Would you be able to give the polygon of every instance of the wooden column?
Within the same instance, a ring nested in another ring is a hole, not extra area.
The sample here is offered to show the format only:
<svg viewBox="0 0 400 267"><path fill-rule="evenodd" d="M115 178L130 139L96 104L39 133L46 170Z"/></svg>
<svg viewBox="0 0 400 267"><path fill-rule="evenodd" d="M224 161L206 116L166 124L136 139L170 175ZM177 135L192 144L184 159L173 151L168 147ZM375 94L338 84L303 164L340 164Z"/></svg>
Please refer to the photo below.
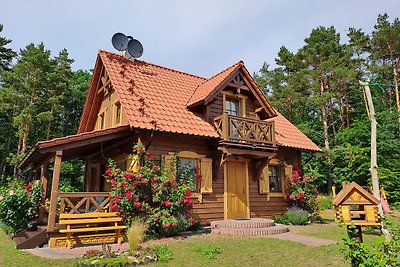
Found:
<svg viewBox="0 0 400 267"><path fill-rule="evenodd" d="M41 182L42 192L41 201L41 205L39 208L39 213L37 222L39 223L43 223L43 220L45 211L44 206L45 208L46 196L47 192L48 176L48 163L44 163L41 167Z"/></svg>
<svg viewBox="0 0 400 267"><path fill-rule="evenodd" d="M57 211L57 207L58 191L60 174L61 166L62 155L62 151L56 151L55 156L54 163L54 167L52 181L52 186L50 202L50 207L48 221L47 230L50 231L54 231L55 225L56 215Z"/></svg>

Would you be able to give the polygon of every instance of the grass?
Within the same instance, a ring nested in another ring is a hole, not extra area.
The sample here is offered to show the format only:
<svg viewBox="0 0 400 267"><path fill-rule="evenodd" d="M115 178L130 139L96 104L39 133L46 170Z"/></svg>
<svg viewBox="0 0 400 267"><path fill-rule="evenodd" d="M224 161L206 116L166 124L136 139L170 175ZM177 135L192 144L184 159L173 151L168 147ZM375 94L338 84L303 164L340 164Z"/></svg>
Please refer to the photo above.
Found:
<svg viewBox="0 0 400 267"><path fill-rule="evenodd" d="M148 266L239 266L243 267L248 266L349 266L349 264L344 263L342 254L338 251L341 245L334 245L322 247L310 247L298 243L270 238L252 238L225 236L209 235L200 235L174 239L167 241L167 246L172 252L173 259L167 262L161 262L149 264ZM0 231L0 266L73 266L76 260L57 260L43 259L32 255L26 252L16 250L12 241L9 240L4 233ZM325 224L314 223L306 226L289 226L291 233L335 240L339 243L346 233L345 227L340 228L334 221L334 213L329 210L322 212L322 217L326 220ZM203 252L217 248L220 253L214 253L214 257L206 257L199 253L199 247ZM377 236L364 234L364 242L371 243ZM165 243L165 240L154 240L148 242L149 246L158 246L160 242Z"/></svg>
<svg viewBox="0 0 400 267"><path fill-rule="evenodd" d="M32 254L20 250L16 250L14 244L4 233L0 228L0 266L14 267L29 266L42 266L46 267L47 266L51 267L55 266L66 267L73 266L75 260L58 260L44 259L37 256L33 256Z"/></svg>

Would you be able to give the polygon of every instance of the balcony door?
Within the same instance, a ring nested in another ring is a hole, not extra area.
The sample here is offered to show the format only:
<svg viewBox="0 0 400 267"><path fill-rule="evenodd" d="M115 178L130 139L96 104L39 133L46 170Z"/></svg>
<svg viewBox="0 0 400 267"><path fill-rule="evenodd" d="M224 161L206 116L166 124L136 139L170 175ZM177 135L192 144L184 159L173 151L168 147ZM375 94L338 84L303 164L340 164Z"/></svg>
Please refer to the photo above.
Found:
<svg viewBox="0 0 400 267"><path fill-rule="evenodd" d="M225 107L225 113L226 111L229 116L234 116L239 117L240 115L240 101L237 99L230 98L226 98ZM235 138L240 137L240 134L238 125L240 121L234 118L229 118L229 135L235 137Z"/></svg>

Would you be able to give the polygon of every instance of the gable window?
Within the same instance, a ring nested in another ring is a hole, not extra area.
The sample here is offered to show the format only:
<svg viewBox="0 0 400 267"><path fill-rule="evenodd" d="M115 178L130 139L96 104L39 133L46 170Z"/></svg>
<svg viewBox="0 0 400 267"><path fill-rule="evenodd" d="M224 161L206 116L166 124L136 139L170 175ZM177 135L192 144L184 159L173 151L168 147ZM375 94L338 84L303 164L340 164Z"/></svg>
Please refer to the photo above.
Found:
<svg viewBox="0 0 400 267"><path fill-rule="evenodd" d="M105 112L104 112L100 114L98 118L98 128L101 129L105 129Z"/></svg>
<svg viewBox="0 0 400 267"><path fill-rule="evenodd" d="M270 192L282 192L282 185L281 181L280 170L279 166L269 166L269 182Z"/></svg>
<svg viewBox="0 0 400 267"><path fill-rule="evenodd" d="M226 110L225 111L229 114L227 115L240 116L240 104L239 100L231 98L226 98L225 107Z"/></svg>
<svg viewBox="0 0 400 267"><path fill-rule="evenodd" d="M120 125L121 123L122 110L120 102L116 102L114 105L114 121L113 119L114 125Z"/></svg>

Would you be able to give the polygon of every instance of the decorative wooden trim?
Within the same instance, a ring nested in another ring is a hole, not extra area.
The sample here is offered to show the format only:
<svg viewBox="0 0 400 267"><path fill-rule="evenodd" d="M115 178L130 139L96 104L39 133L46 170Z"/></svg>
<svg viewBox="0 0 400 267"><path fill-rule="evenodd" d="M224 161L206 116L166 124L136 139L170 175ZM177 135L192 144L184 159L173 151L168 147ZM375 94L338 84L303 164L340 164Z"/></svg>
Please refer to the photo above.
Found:
<svg viewBox="0 0 400 267"><path fill-rule="evenodd" d="M254 164L253 180L256 181L258 180L265 166L267 166L270 160L270 158L266 157L268 158L265 158L258 160L255 161Z"/></svg>

